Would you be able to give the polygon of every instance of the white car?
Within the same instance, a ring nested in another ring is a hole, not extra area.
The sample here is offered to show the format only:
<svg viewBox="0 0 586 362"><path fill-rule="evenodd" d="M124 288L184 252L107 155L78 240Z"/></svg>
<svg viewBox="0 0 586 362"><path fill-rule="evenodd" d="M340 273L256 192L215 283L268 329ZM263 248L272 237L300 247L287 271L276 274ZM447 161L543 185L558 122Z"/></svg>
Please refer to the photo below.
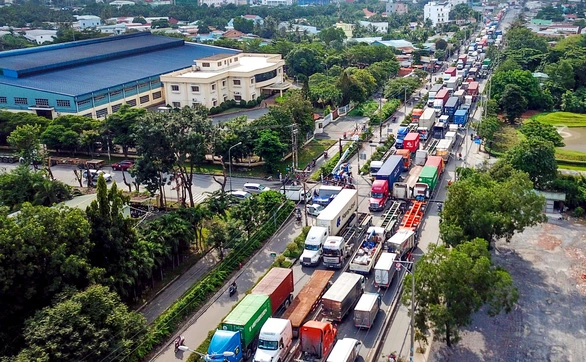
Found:
<svg viewBox="0 0 586 362"><path fill-rule="evenodd" d="M270 191L270 188L262 185L258 183L245 183L243 186L242 190L253 194L258 194L262 192Z"/></svg>
<svg viewBox="0 0 586 362"><path fill-rule="evenodd" d="M311 205L307 205L307 213L310 215L315 216L317 217L324 208L322 205L317 204L313 204Z"/></svg>
<svg viewBox="0 0 586 362"><path fill-rule="evenodd" d="M249 192L243 191L238 191L240 190L237 191L232 191L228 193L228 196L236 201L241 201L249 198L253 196Z"/></svg>
<svg viewBox="0 0 586 362"><path fill-rule="evenodd" d="M102 170L89 169L91 170L89 170L91 177L92 175L92 181L97 182L100 174L103 176L106 182L111 182L112 180L112 175ZM87 170L86 170L84 171L83 172L83 177L87 179Z"/></svg>

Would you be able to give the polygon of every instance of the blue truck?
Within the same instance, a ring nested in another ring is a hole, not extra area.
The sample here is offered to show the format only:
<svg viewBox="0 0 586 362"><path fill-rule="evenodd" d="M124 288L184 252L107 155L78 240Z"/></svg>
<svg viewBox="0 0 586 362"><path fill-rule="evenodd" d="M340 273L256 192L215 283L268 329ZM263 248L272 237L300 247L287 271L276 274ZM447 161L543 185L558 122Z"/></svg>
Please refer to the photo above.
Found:
<svg viewBox="0 0 586 362"><path fill-rule="evenodd" d="M319 188L319 190L314 190L314 192L312 200L313 204L317 204L319 205L326 206L342 191L342 187L338 186L334 186L324 185Z"/></svg>
<svg viewBox="0 0 586 362"><path fill-rule="evenodd" d="M444 107L444 111L443 113L444 115L448 115L449 117L453 117L458 109L460 105L460 98L455 96L453 96L449 98Z"/></svg>
<svg viewBox="0 0 586 362"><path fill-rule="evenodd" d="M468 109L460 109L462 110L457 110L454 115L454 124L460 125L463 126L468 122L469 112L468 114Z"/></svg>
<svg viewBox="0 0 586 362"><path fill-rule="evenodd" d="M398 149L402 149L403 147L403 142L405 137L409 132L409 128L407 127L401 127L398 129L397 138L395 142L395 148Z"/></svg>
<svg viewBox="0 0 586 362"><path fill-rule="evenodd" d="M400 155L392 155L387 159L383 165L379 170L376 175L376 180L382 180L387 182L388 186L389 194L391 194L392 188L395 182L397 182L403 170L403 157Z"/></svg>

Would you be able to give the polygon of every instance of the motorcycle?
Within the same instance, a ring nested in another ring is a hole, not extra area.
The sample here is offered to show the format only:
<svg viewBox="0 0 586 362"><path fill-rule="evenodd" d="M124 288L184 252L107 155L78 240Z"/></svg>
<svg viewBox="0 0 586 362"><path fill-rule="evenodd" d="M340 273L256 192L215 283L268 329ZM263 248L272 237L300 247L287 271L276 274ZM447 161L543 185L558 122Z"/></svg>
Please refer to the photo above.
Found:
<svg viewBox="0 0 586 362"><path fill-rule="evenodd" d="M267 176L265 178L266 181L271 181L273 180L273 176L271 175Z"/></svg>
<svg viewBox="0 0 586 362"><path fill-rule="evenodd" d="M229 288L229 296L232 297L237 291L237 286L234 282Z"/></svg>
<svg viewBox="0 0 586 362"><path fill-rule="evenodd" d="M174 340L175 352L176 354L179 350L179 347L185 345L185 340L184 336L179 336Z"/></svg>
<svg viewBox="0 0 586 362"><path fill-rule="evenodd" d="M442 212L443 206L442 204L438 204L437 206L437 210L438 212Z"/></svg>
<svg viewBox="0 0 586 362"><path fill-rule="evenodd" d="M300 209L296 209L296 219L299 223L301 221L302 215Z"/></svg>

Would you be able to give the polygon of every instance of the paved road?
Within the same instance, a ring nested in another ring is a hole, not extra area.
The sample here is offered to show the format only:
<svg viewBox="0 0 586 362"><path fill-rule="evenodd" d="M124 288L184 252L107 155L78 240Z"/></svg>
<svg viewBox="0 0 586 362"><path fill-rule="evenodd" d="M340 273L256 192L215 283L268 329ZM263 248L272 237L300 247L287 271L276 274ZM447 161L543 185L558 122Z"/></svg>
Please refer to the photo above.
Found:
<svg viewBox="0 0 586 362"><path fill-rule="evenodd" d="M223 123L228 121L238 116L244 116L248 117L248 121L254 120L268 113L269 108L257 108L255 109L247 110L239 112L232 114L221 115L215 116L211 116L212 122L215 125L219 123Z"/></svg>

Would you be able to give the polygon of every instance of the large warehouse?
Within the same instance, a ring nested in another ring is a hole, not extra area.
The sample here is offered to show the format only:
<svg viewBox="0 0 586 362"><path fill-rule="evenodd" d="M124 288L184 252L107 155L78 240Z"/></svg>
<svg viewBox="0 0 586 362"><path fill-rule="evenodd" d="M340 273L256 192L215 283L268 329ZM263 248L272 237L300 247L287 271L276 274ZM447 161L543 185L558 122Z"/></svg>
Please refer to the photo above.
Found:
<svg viewBox="0 0 586 362"><path fill-rule="evenodd" d="M162 103L164 96L160 75L191 67L196 60L221 54L235 54L240 51L201 44L187 43L180 39L162 36L156 36L146 32L23 49L0 52L0 109L19 111L33 111L42 116L53 118L60 114L74 114L98 118L104 117L116 111L122 104L126 103L132 106L145 107Z"/></svg>

